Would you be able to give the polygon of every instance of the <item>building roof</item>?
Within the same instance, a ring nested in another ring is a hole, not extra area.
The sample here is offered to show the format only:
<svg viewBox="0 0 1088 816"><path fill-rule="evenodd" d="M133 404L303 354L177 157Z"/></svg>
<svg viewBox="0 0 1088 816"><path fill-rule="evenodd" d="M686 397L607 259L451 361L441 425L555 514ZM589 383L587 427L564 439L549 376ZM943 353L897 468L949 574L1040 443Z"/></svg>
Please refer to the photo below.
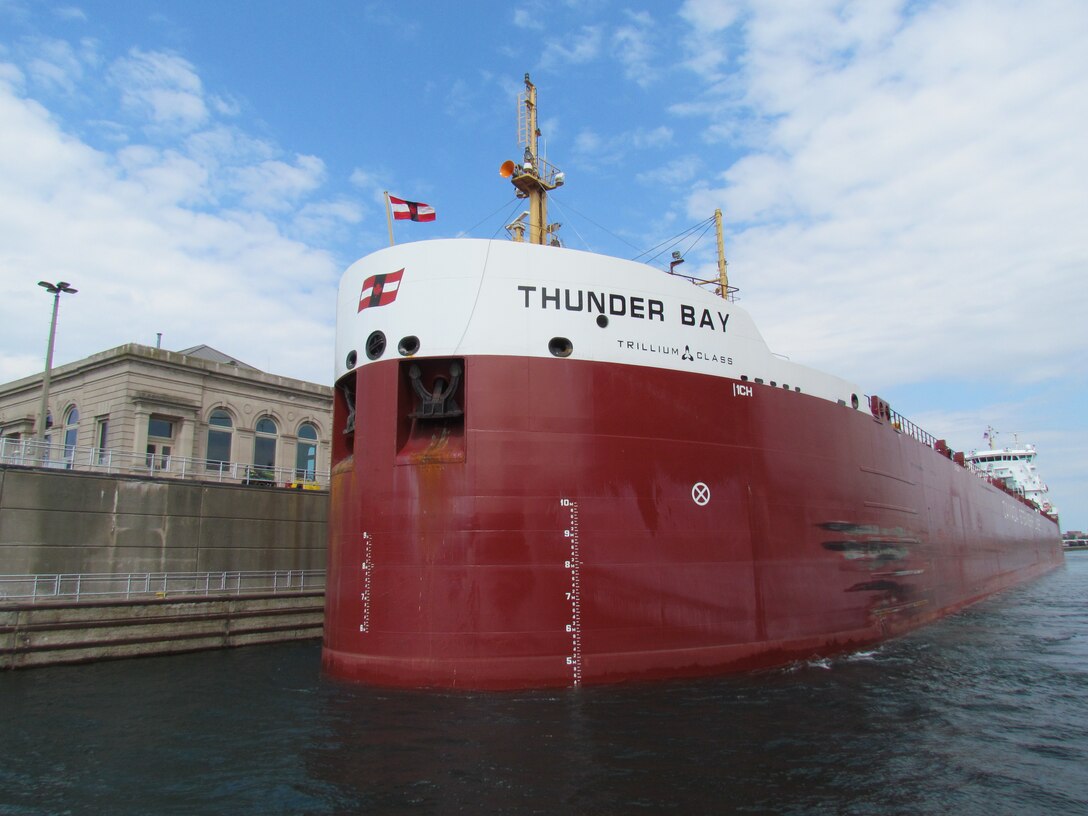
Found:
<svg viewBox="0 0 1088 816"><path fill-rule="evenodd" d="M192 370L202 370L214 375L257 383L281 390L319 393L330 399L332 394L331 386L268 373L204 344L180 351L175 351L134 343L130 343L52 368L52 376L55 384L66 377L79 376L87 372L122 363L126 360L138 359L158 365L177 366ZM43 373L39 372L21 379L0 384L0 402L19 392L41 388Z"/></svg>
<svg viewBox="0 0 1088 816"><path fill-rule="evenodd" d="M231 365L236 365L243 368L255 371L260 371L257 368L241 361L205 344L201 344L190 348L177 351L176 353L187 356L207 360L213 362Z"/></svg>

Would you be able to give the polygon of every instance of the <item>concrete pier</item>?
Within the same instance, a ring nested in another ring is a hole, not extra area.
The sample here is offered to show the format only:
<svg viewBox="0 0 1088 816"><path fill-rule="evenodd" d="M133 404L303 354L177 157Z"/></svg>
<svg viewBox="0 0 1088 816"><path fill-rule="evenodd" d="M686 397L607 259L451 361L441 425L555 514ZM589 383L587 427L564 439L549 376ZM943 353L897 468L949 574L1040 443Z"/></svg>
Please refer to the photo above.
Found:
<svg viewBox="0 0 1088 816"><path fill-rule="evenodd" d="M8 466L0 466L0 577L52 574L91 574L286 571L321 571L325 569L328 493L323 491L298 491ZM151 654L161 654L321 637L324 591L301 591L268 593L244 592L133 599L41 600L0 596L0 668L17 668Z"/></svg>
<svg viewBox="0 0 1088 816"><path fill-rule="evenodd" d="M196 597L42 604L0 604L0 669L22 668L157 654L166 654L322 637L324 592L228 597Z"/></svg>

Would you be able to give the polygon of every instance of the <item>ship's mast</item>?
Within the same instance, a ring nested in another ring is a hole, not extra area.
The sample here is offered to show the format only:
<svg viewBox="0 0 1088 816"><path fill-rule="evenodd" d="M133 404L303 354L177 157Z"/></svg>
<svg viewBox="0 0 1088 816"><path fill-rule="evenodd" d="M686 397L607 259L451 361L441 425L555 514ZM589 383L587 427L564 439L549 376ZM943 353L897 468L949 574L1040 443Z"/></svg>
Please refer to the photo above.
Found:
<svg viewBox="0 0 1088 816"><path fill-rule="evenodd" d="M728 299L728 285L727 264L724 251L723 222L721 209L717 208L714 213L717 244L717 256L719 283L719 293L721 298Z"/></svg>
<svg viewBox="0 0 1088 816"><path fill-rule="evenodd" d="M564 183L564 174L540 156L538 150L539 131L537 113L536 90L527 72L524 79L526 90L519 97L519 141L525 148L521 165L508 160L500 169L500 175L511 179L519 198L527 198L529 202L528 238L530 243L558 245L558 239L555 234L561 224L547 224L547 193ZM525 229L520 218L509 227L515 241L523 240Z"/></svg>

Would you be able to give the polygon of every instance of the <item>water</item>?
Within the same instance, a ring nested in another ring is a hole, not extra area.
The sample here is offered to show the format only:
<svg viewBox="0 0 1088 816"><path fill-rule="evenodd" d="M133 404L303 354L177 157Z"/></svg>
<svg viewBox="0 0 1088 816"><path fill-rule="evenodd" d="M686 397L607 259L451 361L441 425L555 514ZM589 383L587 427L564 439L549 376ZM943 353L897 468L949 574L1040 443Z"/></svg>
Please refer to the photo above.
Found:
<svg viewBox="0 0 1088 816"><path fill-rule="evenodd" d="M168 814L529 813L977 814L1088 813L1088 553L1076 553L1055 573L871 652L735 678L549 692L494 694L400 692L356 687L320 679L316 644L296 644L0 674L0 814Z"/></svg>

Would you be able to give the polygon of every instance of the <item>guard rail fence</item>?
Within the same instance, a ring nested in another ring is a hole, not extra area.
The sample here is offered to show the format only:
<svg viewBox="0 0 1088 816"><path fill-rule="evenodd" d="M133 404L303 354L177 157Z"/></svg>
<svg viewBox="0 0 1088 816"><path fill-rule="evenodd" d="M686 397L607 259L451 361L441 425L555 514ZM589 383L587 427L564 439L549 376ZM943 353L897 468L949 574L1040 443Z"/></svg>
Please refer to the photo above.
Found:
<svg viewBox="0 0 1088 816"><path fill-rule="evenodd" d="M58 445L33 439L0 438L0 464L111 474L125 474L152 477L232 483L263 487L284 487L300 489L328 489L330 472L294 468L261 466L245 463L198 459L173 455L143 454L106 449Z"/></svg>
<svg viewBox="0 0 1088 816"><path fill-rule="evenodd" d="M85 573L25 575L0 575L0 602L43 604L59 601L70 602L191 596L211 596L233 597L258 594L285 594L324 591L326 574L324 570L279 570L273 571L170 572L128 573Z"/></svg>

